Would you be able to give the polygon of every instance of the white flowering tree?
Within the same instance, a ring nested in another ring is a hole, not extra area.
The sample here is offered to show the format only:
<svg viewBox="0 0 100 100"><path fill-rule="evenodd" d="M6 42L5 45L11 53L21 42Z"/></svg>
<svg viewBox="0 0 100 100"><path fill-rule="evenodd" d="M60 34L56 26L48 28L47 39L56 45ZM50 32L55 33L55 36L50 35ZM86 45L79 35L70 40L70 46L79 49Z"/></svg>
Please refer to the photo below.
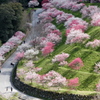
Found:
<svg viewBox="0 0 100 100"><path fill-rule="evenodd" d="M32 59L36 57L36 55L40 54L39 53L39 50L33 49L29 49L28 51L27 49L24 55L25 58L28 59Z"/></svg>

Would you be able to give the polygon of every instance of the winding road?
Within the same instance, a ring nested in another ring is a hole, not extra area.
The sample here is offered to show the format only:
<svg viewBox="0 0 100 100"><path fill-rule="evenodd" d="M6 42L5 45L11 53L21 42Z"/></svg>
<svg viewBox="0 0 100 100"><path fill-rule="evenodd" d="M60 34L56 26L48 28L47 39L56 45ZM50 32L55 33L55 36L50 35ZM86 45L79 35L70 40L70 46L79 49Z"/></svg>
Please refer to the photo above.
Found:
<svg viewBox="0 0 100 100"><path fill-rule="evenodd" d="M8 98L12 96L13 94L18 93L18 96L24 100L44 100L42 99L41 99L29 96L25 94L24 94L13 87L13 86L10 80L12 69L13 71L14 66L13 66L10 64L13 60L15 57L15 55L17 51L15 51L4 63L2 66L1 72L0 75L0 95L1 95L6 98L8 99L6 100L10 100ZM42 10L44 9L37 9L34 13L33 11L32 20L32 29L34 29L39 25L37 25L38 19L38 14L44 11ZM32 30L30 34L26 37L26 43L31 39L29 38L33 38L31 37L35 35L33 35L33 30ZM38 33L34 31L34 34L38 34ZM11 92L11 88L12 86L13 90ZM8 91L7 89L8 86Z"/></svg>

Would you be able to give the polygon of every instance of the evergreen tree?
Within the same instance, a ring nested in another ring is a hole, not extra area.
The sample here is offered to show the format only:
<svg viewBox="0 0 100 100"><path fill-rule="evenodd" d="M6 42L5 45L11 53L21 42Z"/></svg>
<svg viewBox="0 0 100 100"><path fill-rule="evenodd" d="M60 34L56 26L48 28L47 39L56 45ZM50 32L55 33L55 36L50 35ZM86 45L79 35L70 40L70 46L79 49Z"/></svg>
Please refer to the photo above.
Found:
<svg viewBox="0 0 100 100"><path fill-rule="evenodd" d="M2 42L3 43L7 41L14 33L14 32L18 30L18 27L20 23L22 14L22 9L21 4L17 3L10 3L6 4L1 4L0 7L0 39Z"/></svg>

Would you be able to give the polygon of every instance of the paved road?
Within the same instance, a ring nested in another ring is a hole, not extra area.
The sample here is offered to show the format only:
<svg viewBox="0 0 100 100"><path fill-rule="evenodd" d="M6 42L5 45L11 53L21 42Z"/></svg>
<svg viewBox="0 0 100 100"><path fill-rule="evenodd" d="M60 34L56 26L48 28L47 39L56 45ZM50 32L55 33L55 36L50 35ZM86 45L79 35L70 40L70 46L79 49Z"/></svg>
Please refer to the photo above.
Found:
<svg viewBox="0 0 100 100"><path fill-rule="evenodd" d="M11 83L10 80L11 73L13 69L13 66L9 64L13 61L14 57L15 59L15 53L17 52L14 52L5 62L2 66L2 67L0 75L0 95L1 95L6 98L7 98L11 97L14 93L18 93L22 99L23 98L25 100L44 100L42 99L41 99L29 96L22 93L14 88ZM34 18L32 22L32 27L34 28L37 24L38 18L38 14L42 12L43 10L42 9L38 9L33 15L32 17ZM29 35L26 40L29 40L30 36L31 35ZM11 87L13 87L13 91L11 91ZM9 87L8 90L6 90L7 88L5 87ZM7 100L9 100L8 98Z"/></svg>

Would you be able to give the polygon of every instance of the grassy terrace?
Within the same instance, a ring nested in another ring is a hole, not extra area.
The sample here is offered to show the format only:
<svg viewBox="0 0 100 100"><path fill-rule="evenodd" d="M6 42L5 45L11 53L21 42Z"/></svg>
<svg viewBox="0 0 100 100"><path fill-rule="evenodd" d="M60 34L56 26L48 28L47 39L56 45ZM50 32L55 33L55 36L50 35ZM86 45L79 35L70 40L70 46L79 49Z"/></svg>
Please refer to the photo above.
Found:
<svg viewBox="0 0 100 100"><path fill-rule="evenodd" d="M60 73L60 74L68 79L75 78L75 77L79 77L79 80L80 84L77 88L76 86L76 90L69 90L69 89L65 87L58 90L56 88L55 91L63 92L67 92L69 93L85 95L95 94L98 93L94 91L96 87L96 85L100 79L100 74L97 74L93 72L95 64L96 63L99 61L100 61L100 47L93 49L89 47L90 48L86 48L85 45L88 41L93 41L95 39L100 39L100 27L94 27L90 26L85 33L89 34L90 35L90 39L89 40L84 42L84 44L78 43L73 44L69 45L66 45L65 42L66 38L65 33L65 29L64 24L56 24L56 20L55 19L52 23L56 25L56 26L62 33L62 40L55 48L54 52L49 55L50 56L42 57L41 55L39 61L34 61L34 64L39 67L42 67L42 69L39 73L40 75L45 74L51 70L55 70L55 71ZM84 68L83 66L80 70L74 70L67 66L59 66L58 63L52 63L52 58L56 55L62 53L62 52L69 53L70 55L68 59L67 57L67 60L69 63L74 59L78 57L79 57L83 60L84 64ZM80 12L74 12L69 10L61 9L59 9L67 13L70 13L77 17L81 17L81 16ZM36 86L36 87L44 89L50 91L52 91L52 88L48 88L36 85L36 83L33 83L32 86ZM24 62L26 62L26 60L24 58L23 60L19 62L19 64L18 69L23 67ZM91 19L86 18L82 20L84 20L88 22L89 24L90 20ZM91 5L89 4L87 3L87 5ZM28 84L30 83L25 82ZM23 82L23 79L22 80Z"/></svg>

